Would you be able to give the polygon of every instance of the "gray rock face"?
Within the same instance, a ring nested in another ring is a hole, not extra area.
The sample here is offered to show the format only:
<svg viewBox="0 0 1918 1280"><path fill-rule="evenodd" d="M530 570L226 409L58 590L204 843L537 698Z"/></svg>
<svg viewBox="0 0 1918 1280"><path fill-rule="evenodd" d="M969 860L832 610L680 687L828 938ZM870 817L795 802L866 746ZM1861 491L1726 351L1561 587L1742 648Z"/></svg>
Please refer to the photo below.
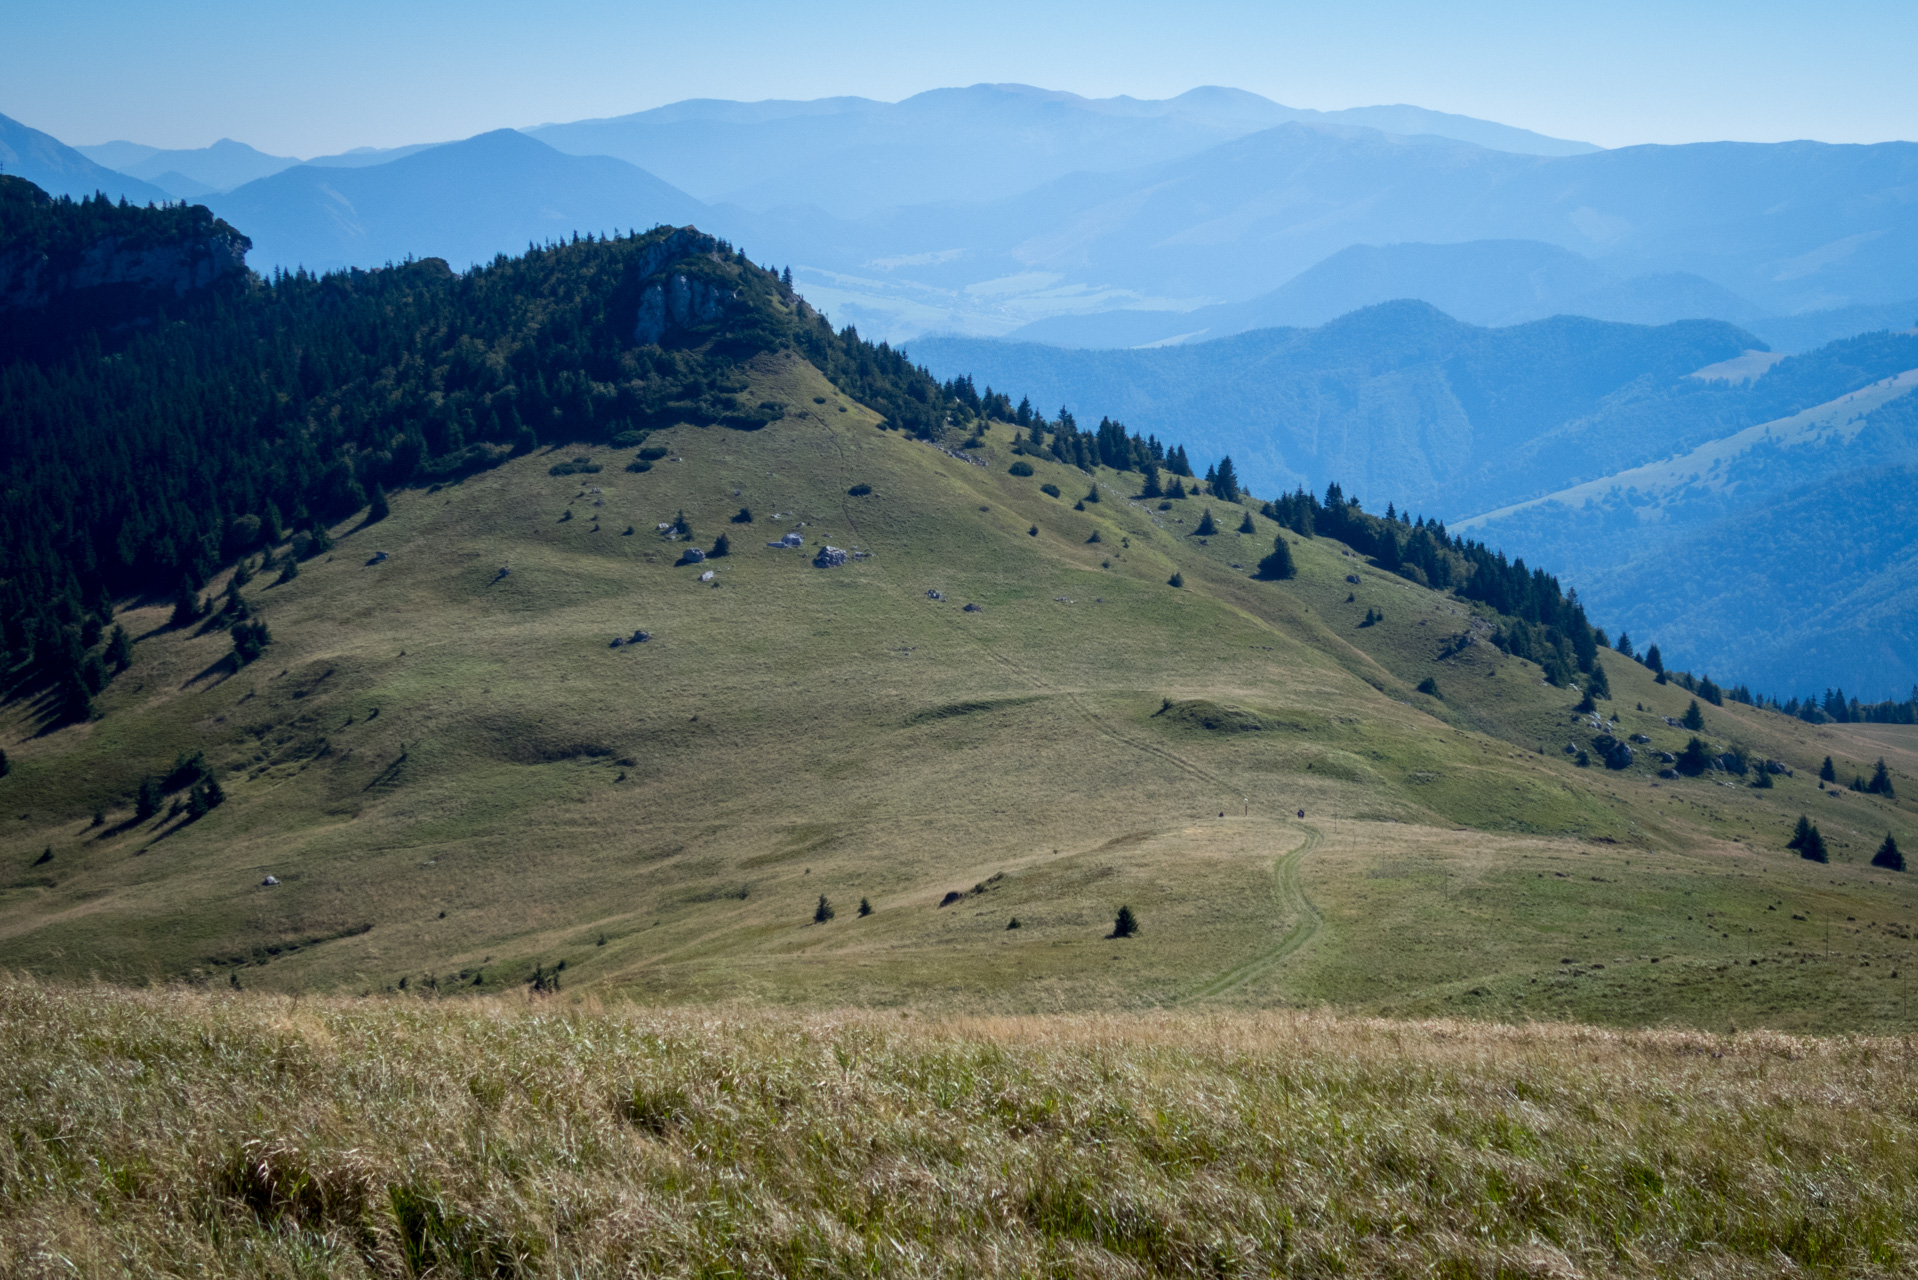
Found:
<svg viewBox="0 0 1918 1280"><path fill-rule="evenodd" d="M693 564L700 563L706 560L706 554L702 549L695 547L690 547L685 549L677 564Z"/></svg>
<svg viewBox="0 0 1918 1280"><path fill-rule="evenodd" d="M1634 762L1634 754L1630 746L1609 734L1603 734L1593 739L1592 746L1595 752L1600 755L1608 769L1619 770L1629 768Z"/></svg>
<svg viewBox="0 0 1918 1280"><path fill-rule="evenodd" d="M670 331L688 329L720 320L735 295L732 290L724 289L681 273L674 273L664 281L649 285L642 294L634 330L635 340L641 344L659 344Z"/></svg>
<svg viewBox="0 0 1918 1280"><path fill-rule="evenodd" d="M244 237L220 235L179 243L126 248L120 238L107 235L87 246L74 260L56 261L43 252L19 249L0 254L0 308L41 310L66 293L106 286L130 286L144 292L169 293L177 297L210 284L229 272L243 270L249 244Z"/></svg>
<svg viewBox="0 0 1918 1280"><path fill-rule="evenodd" d="M803 537L795 530L784 535L781 539L767 543L768 548L785 549L797 548L803 545Z"/></svg>
<svg viewBox="0 0 1918 1280"><path fill-rule="evenodd" d="M820 568L837 567L846 563L848 553L842 549L827 545L822 547L813 560L813 565Z"/></svg>

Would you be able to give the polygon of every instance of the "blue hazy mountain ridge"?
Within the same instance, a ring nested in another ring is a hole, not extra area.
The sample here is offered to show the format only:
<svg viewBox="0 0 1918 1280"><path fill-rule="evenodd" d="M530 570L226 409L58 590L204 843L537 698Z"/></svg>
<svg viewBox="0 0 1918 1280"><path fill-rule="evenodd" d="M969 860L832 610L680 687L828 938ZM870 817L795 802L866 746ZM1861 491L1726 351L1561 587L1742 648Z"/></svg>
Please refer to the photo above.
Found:
<svg viewBox="0 0 1918 1280"><path fill-rule="evenodd" d="M759 211L808 203L840 217L952 199L969 202L1008 196L1077 172L1126 170L1197 153L1222 142L1291 121L1355 124L1392 132L1433 134L1464 139L1485 147L1539 154L1576 154L1597 148L1487 121L1400 105L1323 112L1290 108L1241 90L1208 86L1165 100L1095 99L1018 84L981 84L920 93L895 104L850 97L803 102L695 100L614 118L545 125L527 131L565 152L623 158L710 202L728 202Z"/></svg>
<svg viewBox="0 0 1918 1280"><path fill-rule="evenodd" d="M1918 254L1911 253L1918 207L1903 196L1918 180L1918 145L1722 144L1634 148L1554 158L1513 155L1443 140L1288 124L1129 175L1082 175L932 223L923 246L948 245L962 224L998 258L979 267L1053 271L1164 295L1245 296L1247 281L1286 281L1350 245L1479 240L1539 240L1594 259L1622 276L1688 270L1772 313L1891 301L1918 295ZM888 253L905 251L906 214L890 219Z"/></svg>
<svg viewBox="0 0 1918 1280"><path fill-rule="evenodd" d="M249 261L258 270L300 267L320 271L431 256L461 270L532 242L667 223L711 225L707 207L645 171L613 158L567 156L515 130L498 130L368 167L297 166L204 201L219 215L247 230L255 245Z"/></svg>
<svg viewBox="0 0 1918 1280"><path fill-rule="evenodd" d="M95 162L156 185L178 197L191 198L227 190L300 164L297 158L271 155L224 137L206 148L168 150L122 141L73 148Z"/></svg>
<svg viewBox="0 0 1918 1280"><path fill-rule="evenodd" d="M96 162L48 134L0 114L0 171L27 179L51 194L83 198L100 192L137 203L159 203L171 199L167 192L148 182L133 178Z"/></svg>
<svg viewBox="0 0 1918 1280"><path fill-rule="evenodd" d="M1918 183L1918 145L1731 144L1637 147L1556 158L1507 153L1434 137L1406 137L1341 125L1286 123L1182 158L1123 172L1084 172L1001 199L926 204L842 220L781 209L768 226L814 303L895 341L938 330L998 335L1052 316L1148 308L1171 312L1259 297L1351 246L1497 241L1543 243L1592 260L1611 283L1587 298L1633 318L1665 318L1673 308L1724 307L1733 319L1892 304L1918 295L1918 207L1907 195ZM1168 314L1166 330L1102 332L1099 340L1154 341L1202 327Z"/></svg>
<svg viewBox="0 0 1918 1280"><path fill-rule="evenodd" d="M1534 563L1551 564L1595 610L1642 641L1656 638L1670 662L1719 670L1766 689L1803 694L1791 681L1809 670L1863 698L1904 694L1918 679L1918 407L1918 333L1874 335L1822 351L1798 371L1778 366L1797 389L1755 400L1753 412L1779 408L1900 363L1905 369L1694 449L1458 526Z"/></svg>
<svg viewBox="0 0 1918 1280"><path fill-rule="evenodd" d="M1246 481L1262 494L1303 484L1317 491L1335 479L1380 508L1389 500L1449 519L1561 487L1574 475L1598 475L1589 455L1649 458L1669 450L1674 431L1714 432L1730 409L1704 410L1715 394L1735 399L1750 392L1685 379L1688 373L1763 345L1749 333L1720 321L1687 321L1652 328L1564 316L1496 330L1465 324L1422 302L1400 301L1361 310L1319 327L1256 330L1213 341L1145 350L1076 350L982 339L916 339L907 350L943 378L966 372L978 383L1030 395L1050 413L1063 403L1085 421L1111 414L1133 429L1187 442L1195 457L1230 453ZM1655 413L1659 389L1674 389L1701 401L1683 413ZM1530 447L1542 431L1566 427L1549 448Z"/></svg>
<svg viewBox="0 0 1918 1280"><path fill-rule="evenodd" d="M1240 303L1220 304L1187 312L1139 311L1056 317L1032 323L1006 335L1006 339L1083 347L1116 346L1220 337L1257 328L1318 326L1363 307L1400 299L1423 300L1459 320L1486 326L1509 325L1566 313L1639 324L1661 324L1684 318L1711 317L1749 325L1766 318L1761 308L1696 275L1680 272L1621 279L1595 260L1543 241L1477 241L1443 244L1352 245L1333 254L1271 292Z"/></svg>

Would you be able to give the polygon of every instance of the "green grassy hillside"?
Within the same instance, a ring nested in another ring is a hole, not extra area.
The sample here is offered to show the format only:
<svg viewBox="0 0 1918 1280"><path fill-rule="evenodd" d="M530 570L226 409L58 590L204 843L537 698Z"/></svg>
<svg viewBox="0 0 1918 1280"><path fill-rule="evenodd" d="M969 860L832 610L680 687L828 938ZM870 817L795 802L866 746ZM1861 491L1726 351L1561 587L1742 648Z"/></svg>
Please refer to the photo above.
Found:
<svg viewBox="0 0 1918 1280"><path fill-rule="evenodd" d="M1234 531L1244 512L1213 499L1136 503L1137 475L1098 474L1103 501L1074 510L1088 476L1042 459L1030 478L1009 475L1011 427L951 451L890 431L790 351L756 356L741 401L785 408L763 431L676 426L645 441L663 456L633 473L631 448L560 444L447 486L395 492L386 520L335 525L336 547L284 584L262 574L242 590L274 641L252 665L230 670L226 632L170 628L166 607L128 609L134 663L99 697L99 719L56 727L23 698L0 721L12 772L0 781L0 964L37 974L195 980L277 990L491 992L543 977L659 997L1033 1010L1214 1003L1335 1005L1369 1011L1831 1029L1901 1027L1918 897L1908 878L1867 865L1887 831L1918 853L1918 736L1890 726L1813 726L1740 706L1706 707L1708 740L1782 760L1797 772L1760 792L1721 775L1659 781L1647 750L1629 771L1581 768L1562 749L1596 733L1533 665L1455 635L1490 635L1492 614L1372 567L1330 539L1291 539L1300 576L1284 583L1251 578L1278 527L1194 537L1204 507ZM1607 651L1618 732L1676 752L1688 694ZM204 816L135 817L139 781L197 750L218 774L228 800ZM1884 756L1906 798L1820 793L1814 770L1829 754L1846 781ZM1818 821L1834 853L1826 867L1783 848L1801 812ZM1105 939L1122 903L1143 922L1138 938ZM834 569L810 563L822 542L860 553ZM679 566L724 533L732 555ZM683 511L691 542L658 531ZM796 529L803 550L765 546Z"/></svg>

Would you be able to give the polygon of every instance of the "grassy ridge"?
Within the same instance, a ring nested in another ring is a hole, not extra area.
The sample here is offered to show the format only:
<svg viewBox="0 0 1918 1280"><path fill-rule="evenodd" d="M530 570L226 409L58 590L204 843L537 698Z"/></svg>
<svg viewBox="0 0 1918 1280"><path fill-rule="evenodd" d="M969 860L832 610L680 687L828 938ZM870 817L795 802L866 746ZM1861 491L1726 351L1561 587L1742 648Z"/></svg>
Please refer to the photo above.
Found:
<svg viewBox="0 0 1918 1280"><path fill-rule="evenodd" d="M1100 473L1104 501L1073 508L1094 478L1040 458L1030 479L1008 475L1010 428L951 453L888 431L801 360L768 355L752 364L749 398L785 407L764 431L670 428L649 471L627 472L630 452L582 444L519 459L455 485L395 494L387 521L337 526L338 549L282 585L258 577L244 590L276 641L253 666L229 671L223 634L168 629L162 606L128 610L135 664L103 694L103 719L49 729L27 702L0 711L13 773L0 781L0 963L46 975L213 981L280 990L489 992L565 962L563 987L610 986L665 1000L726 999L1034 1011L1215 1002L1333 1004L1358 1010L1816 1030L1904 1028L1918 891L1866 862L1887 828L1915 849L1913 737L1890 726L1813 726L1741 707L1707 708L1708 737L1794 766L1772 791L1656 779L1650 753L1624 774L1577 767L1561 747L1592 736L1534 665L1453 637L1491 631L1483 610L1380 571L1329 539L1295 540L1296 580L1251 580L1278 527L1195 536L1205 505L1232 531L1244 513L1213 501L1128 502L1139 478ZM133 814L138 779L204 750L230 798L200 822ZM1607 653L1620 729L1675 751L1688 694ZM1846 777L1887 755L1905 797L1825 797L1812 774L1829 753ZM733 555L693 566L655 527L683 510L703 548L726 531ZM1822 823L1836 861L1816 867L1782 849L1800 812ZM809 566L819 542L873 553L833 570ZM1144 919L1141 938L1103 940L1120 903ZM821 893L839 909L831 925L811 923ZM804 552L763 546L797 528ZM600 472L549 473L579 454Z"/></svg>
<svg viewBox="0 0 1918 1280"><path fill-rule="evenodd" d="M567 998L434 1004L52 986L15 978L0 982L0 1053L11 1068L0 1101L0 1270L8 1274L395 1275L902 1275L1902 1273L1918 1263L1918 1177L1909 1158L1918 1106L1902 1041L1373 1021L1294 1013L941 1019L875 1014L608 1011Z"/></svg>

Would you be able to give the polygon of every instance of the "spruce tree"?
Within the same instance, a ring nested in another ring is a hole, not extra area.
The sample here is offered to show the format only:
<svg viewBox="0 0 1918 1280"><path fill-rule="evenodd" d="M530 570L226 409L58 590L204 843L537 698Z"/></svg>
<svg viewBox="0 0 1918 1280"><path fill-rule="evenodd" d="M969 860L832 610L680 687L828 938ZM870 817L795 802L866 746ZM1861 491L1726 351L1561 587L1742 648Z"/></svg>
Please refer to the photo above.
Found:
<svg viewBox="0 0 1918 1280"><path fill-rule="evenodd" d="M1162 496L1159 478L1159 468L1157 462L1152 460L1147 460L1144 466L1145 483L1140 498L1156 498Z"/></svg>
<svg viewBox="0 0 1918 1280"><path fill-rule="evenodd" d="M1621 656L1628 659L1634 658L1631 642L1628 633L1621 632L1612 648Z"/></svg>
<svg viewBox="0 0 1918 1280"><path fill-rule="evenodd" d="M1692 737L1683 750L1679 753L1674 767L1681 774L1695 777L1704 773L1711 763L1705 743L1697 737Z"/></svg>
<svg viewBox="0 0 1918 1280"><path fill-rule="evenodd" d="M1176 571L1168 580L1168 585L1177 588L1184 588L1184 582L1182 573Z"/></svg>
<svg viewBox="0 0 1918 1280"><path fill-rule="evenodd" d="M1888 798L1896 798L1885 760L1880 758L1876 764L1874 773L1867 787L1869 793L1882 795Z"/></svg>
<svg viewBox="0 0 1918 1280"><path fill-rule="evenodd" d="M1696 699L1692 699L1681 722L1686 729L1696 732L1704 730L1704 723L1702 712Z"/></svg>
<svg viewBox="0 0 1918 1280"><path fill-rule="evenodd" d="M9 775L11 771L11 762L4 750L0 750L0 779Z"/></svg>
<svg viewBox="0 0 1918 1280"><path fill-rule="evenodd" d="M1091 503L1099 503L1102 499L1097 484L1095 482L1081 501Z"/></svg>
<svg viewBox="0 0 1918 1280"><path fill-rule="evenodd" d="M124 628L116 624L110 635L106 651L106 660L113 668L116 674L124 672L130 664L132 654L130 638Z"/></svg>
<svg viewBox="0 0 1918 1280"><path fill-rule="evenodd" d="M1611 699L1612 693L1609 684L1609 680L1602 666L1595 660L1587 685L1587 689L1591 697L1598 698Z"/></svg>
<svg viewBox="0 0 1918 1280"><path fill-rule="evenodd" d="M370 503L367 519L367 523L376 523L384 520L390 513L388 499L382 485L376 482L371 492Z"/></svg>
<svg viewBox="0 0 1918 1280"><path fill-rule="evenodd" d="M1825 782L1835 782L1836 778L1834 763L1832 757L1828 755L1824 760L1820 768L1818 777Z"/></svg>
<svg viewBox="0 0 1918 1280"><path fill-rule="evenodd" d="M1213 519L1211 511L1208 507L1204 512L1200 523L1194 532L1196 536L1206 537L1214 535L1218 532L1217 526Z"/></svg>
<svg viewBox="0 0 1918 1280"><path fill-rule="evenodd" d="M1220 460L1211 482L1213 493L1224 501L1235 503L1239 501L1242 491L1232 459L1227 455Z"/></svg>
<svg viewBox="0 0 1918 1280"><path fill-rule="evenodd" d="M157 814L163 799L163 793L159 780L151 775L146 775L140 782L136 799L136 815L138 820L143 821L151 818Z"/></svg>
<svg viewBox="0 0 1918 1280"><path fill-rule="evenodd" d="M197 593L189 581L183 580L176 594L171 619L171 626L178 628L189 626L200 618L201 608L199 598Z"/></svg>
<svg viewBox="0 0 1918 1280"><path fill-rule="evenodd" d="M723 557L730 554L730 544L728 536L722 533L717 538L711 550L708 554L709 558Z"/></svg>
<svg viewBox="0 0 1918 1280"><path fill-rule="evenodd" d="M1275 537L1273 551L1260 561L1256 577L1265 580L1286 580L1295 576L1296 569L1289 551L1289 547L1283 535L1279 535Z"/></svg>
<svg viewBox="0 0 1918 1280"><path fill-rule="evenodd" d="M1244 516L1240 525L1237 531L1241 534L1257 533L1256 526L1253 520L1251 512L1247 511Z"/></svg>
<svg viewBox="0 0 1918 1280"><path fill-rule="evenodd" d="M1664 668L1659 648L1655 643L1648 647L1643 658L1643 665L1655 673L1663 674Z"/></svg>
<svg viewBox="0 0 1918 1280"><path fill-rule="evenodd" d="M821 924L831 921L835 916L835 912L826 895L821 894L813 918L815 923Z"/></svg>
<svg viewBox="0 0 1918 1280"><path fill-rule="evenodd" d="M1792 839L1787 843L1787 848L1796 851L1802 851L1809 840L1813 829L1808 817L1802 814L1796 826Z"/></svg>
<svg viewBox="0 0 1918 1280"><path fill-rule="evenodd" d="M1129 906L1122 905L1117 912L1114 926L1109 938L1120 939L1133 937L1138 933L1139 927L1137 918Z"/></svg>
<svg viewBox="0 0 1918 1280"><path fill-rule="evenodd" d="M857 915L862 918L869 916L874 913L868 898L862 896L859 905Z"/></svg>
<svg viewBox="0 0 1918 1280"><path fill-rule="evenodd" d="M1885 869L1901 872L1906 870L1904 858L1892 834L1888 832L1883 843L1871 860L1871 865Z"/></svg>
<svg viewBox="0 0 1918 1280"><path fill-rule="evenodd" d="M1169 499L1184 499L1187 494L1180 479L1175 477L1170 488L1165 492L1165 497Z"/></svg>

